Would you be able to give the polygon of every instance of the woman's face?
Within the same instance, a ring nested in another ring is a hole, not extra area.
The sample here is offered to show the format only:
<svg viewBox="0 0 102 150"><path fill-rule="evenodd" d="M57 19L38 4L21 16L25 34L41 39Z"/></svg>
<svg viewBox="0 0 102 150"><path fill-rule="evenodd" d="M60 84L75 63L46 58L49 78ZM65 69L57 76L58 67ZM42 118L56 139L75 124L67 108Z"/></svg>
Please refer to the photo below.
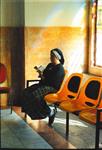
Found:
<svg viewBox="0 0 102 150"><path fill-rule="evenodd" d="M59 60L54 56L55 55L51 53L50 56L51 63L55 64L59 63Z"/></svg>
<svg viewBox="0 0 102 150"><path fill-rule="evenodd" d="M52 54L50 54L50 59L53 64L55 64L56 57Z"/></svg>

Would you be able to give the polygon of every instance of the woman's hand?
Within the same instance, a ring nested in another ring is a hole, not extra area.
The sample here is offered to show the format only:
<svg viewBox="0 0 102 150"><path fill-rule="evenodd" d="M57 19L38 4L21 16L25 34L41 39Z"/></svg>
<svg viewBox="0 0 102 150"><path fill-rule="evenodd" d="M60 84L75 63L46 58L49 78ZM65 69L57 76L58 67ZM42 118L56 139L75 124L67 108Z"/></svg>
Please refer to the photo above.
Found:
<svg viewBox="0 0 102 150"><path fill-rule="evenodd" d="M39 76L43 81L44 79L43 73L39 71L38 74L39 72Z"/></svg>

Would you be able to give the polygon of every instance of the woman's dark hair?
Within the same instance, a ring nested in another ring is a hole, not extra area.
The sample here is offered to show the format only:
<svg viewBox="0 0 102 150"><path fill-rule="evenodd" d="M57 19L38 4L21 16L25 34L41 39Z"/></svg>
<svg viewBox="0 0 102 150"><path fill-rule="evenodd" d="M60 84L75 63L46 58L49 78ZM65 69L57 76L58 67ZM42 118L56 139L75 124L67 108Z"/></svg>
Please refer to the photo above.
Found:
<svg viewBox="0 0 102 150"><path fill-rule="evenodd" d="M64 62L64 57L62 52L59 48L55 48L51 50L51 52L56 51L61 57L61 59L59 60L63 66Z"/></svg>

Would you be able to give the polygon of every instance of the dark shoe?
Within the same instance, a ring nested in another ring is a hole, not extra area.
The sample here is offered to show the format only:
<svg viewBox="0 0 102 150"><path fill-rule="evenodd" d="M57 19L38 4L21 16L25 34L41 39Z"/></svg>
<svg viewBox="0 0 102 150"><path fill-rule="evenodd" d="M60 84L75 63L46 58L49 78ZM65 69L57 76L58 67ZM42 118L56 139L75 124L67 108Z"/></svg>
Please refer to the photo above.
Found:
<svg viewBox="0 0 102 150"><path fill-rule="evenodd" d="M52 126L52 125L54 121L55 116L57 112L54 108L54 114L51 116L49 116L49 120L48 125L51 126Z"/></svg>

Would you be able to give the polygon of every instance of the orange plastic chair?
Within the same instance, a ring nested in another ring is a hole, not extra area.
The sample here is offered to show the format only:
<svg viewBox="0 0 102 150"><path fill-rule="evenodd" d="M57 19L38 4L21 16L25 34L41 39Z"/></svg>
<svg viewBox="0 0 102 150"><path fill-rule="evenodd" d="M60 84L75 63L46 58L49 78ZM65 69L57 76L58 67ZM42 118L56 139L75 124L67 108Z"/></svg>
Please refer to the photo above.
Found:
<svg viewBox="0 0 102 150"><path fill-rule="evenodd" d="M95 108L92 108L84 110L79 113L79 118L87 122L92 124L96 124L96 119L97 109L101 109L100 108L102 109L102 99L101 97L99 105ZM102 113L101 111L100 120L101 122L102 120Z"/></svg>
<svg viewBox="0 0 102 150"><path fill-rule="evenodd" d="M78 73L74 73L69 76L69 77L66 75L61 86L60 90L56 93L49 94L44 97L45 101L52 104L58 104L64 101L73 100L76 98L77 98L79 91L83 75L84 74Z"/></svg>
<svg viewBox="0 0 102 150"><path fill-rule="evenodd" d="M84 110L82 109L92 108L96 108L99 102L100 97L102 89L102 78L98 77L92 77L88 79L85 83L83 87L82 87L78 98L73 101L65 101L61 103L59 107L60 107L60 109L70 112L74 112Z"/></svg>
<svg viewBox="0 0 102 150"><path fill-rule="evenodd" d="M7 77L7 72L6 68L4 64L0 63L0 84L1 84L6 81ZM10 92L10 88L9 87L5 87L0 85L0 94L9 93ZM11 109L11 114L12 112L12 107Z"/></svg>
<svg viewBox="0 0 102 150"><path fill-rule="evenodd" d="M101 93L102 89L102 78L96 77L92 77L88 79L85 83L83 87L82 87L80 92L78 98L72 101L65 101L61 103L60 102L59 108L65 111L66 111L66 137L68 137L69 127L69 112L78 112L85 109L92 108L96 108L98 106Z"/></svg>
<svg viewBox="0 0 102 150"><path fill-rule="evenodd" d="M99 148L99 144L100 130L102 127L102 99L101 97L99 104L96 108L92 109L87 109L80 112L79 115L80 119L81 119L87 122L92 124L96 124L96 129L95 144L95 148L98 149Z"/></svg>

